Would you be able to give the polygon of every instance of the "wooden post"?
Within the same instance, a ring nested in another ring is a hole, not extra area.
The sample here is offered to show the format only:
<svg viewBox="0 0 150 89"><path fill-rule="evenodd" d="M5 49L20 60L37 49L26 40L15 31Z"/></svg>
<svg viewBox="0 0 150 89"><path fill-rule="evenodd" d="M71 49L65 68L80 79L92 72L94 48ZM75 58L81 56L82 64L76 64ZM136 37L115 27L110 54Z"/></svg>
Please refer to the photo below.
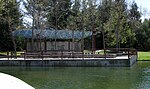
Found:
<svg viewBox="0 0 150 89"><path fill-rule="evenodd" d="M29 39L27 37L26 42L26 51L28 51L28 47L29 45L28 42L29 44Z"/></svg>
<svg viewBox="0 0 150 89"><path fill-rule="evenodd" d="M136 49L136 62L138 58L138 51Z"/></svg>
<svg viewBox="0 0 150 89"><path fill-rule="evenodd" d="M27 43L28 41L26 37L25 39L25 43L24 47L25 49L23 50L27 50Z"/></svg>
<svg viewBox="0 0 150 89"><path fill-rule="evenodd" d="M42 57L42 61L43 59L43 51L41 51Z"/></svg>
<svg viewBox="0 0 150 89"><path fill-rule="evenodd" d="M84 28L82 31L82 45L81 43L82 47L81 45L82 49L81 47L82 51L82 60L84 60Z"/></svg>
<svg viewBox="0 0 150 89"><path fill-rule="evenodd" d="M94 28L92 31L92 53L95 54L96 46L96 36L95 38L96 33L96 29Z"/></svg>
<svg viewBox="0 0 150 89"><path fill-rule="evenodd" d="M30 46L30 50L29 51L33 52L32 47L32 43L29 39Z"/></svg>
<svg viewBox="0 0 150 89"><path fill-rule="evenodd" d="M39 48L38 41L38 34L36 34L36 44L37 48L36 46L36 50L37 52Z"/></svg>
<svg viewBox="0 0 150 89"><path fill-rule="evenodd" d="M44 39L44 49L46 53L47 50L47 45L46 36Z"/></svg>
<svg viewBox="0 0 150 89"><path fill-rule="evenodd" d="M68 42L68 52L70 52L70 39Z"/></svg>
<svg viewBox="0 0 150 89"><path fill-rule="evenodd" d="M61 60L63 60L63 50L61 50Z"/></svg>
<svg viewBox="0 0 150 89"><path fill-rule="evenodd" d="M71 49L70 44L71 46L71 40L69 40L68 46L69 52L68 53L68 57L71 57Z"/></svg>
<svg viewBox="0 0 150 89"><path fill-rule="evenodd" d="M26 51L24 49L24 61L26 58Z"/></svg>
<svg viewBox="0 0 150 89"><path fill-rule="evenodd" d="M103 42L103 46L105 59L106 59L106 52L105 39L105 34L103 30L102 30Z"/></svg>
<svg viewBox="0 0 150 89"><path fill-rule="evenodd" d="M39 40L40 46L40 53L42 50L42 46L41 41L41 37L39 37L40 42Z"/></svg>
<svg viewBox="0 0 150 89"><path fill-rule="evenodd" d="M104 49L104 50L105 60L106 58L106 49Z"/></svg>
<svg viewBox="0 0 150 89"><path fill-rule="evenodd" d="M7 51L7 56L9 61L9 51Z"/></svg>
<svg viewBox="0 0 150 89"><path fill-rule="evenodd" d="M128 60L130 58L130 54L128 49Z"/></svg>
<svg viewBox="0 0 150 89"><path fill-rule="evenodd" d="M74 37L74 28L72 31L72 59L74 55L74 42L75 44Z"/></svg>

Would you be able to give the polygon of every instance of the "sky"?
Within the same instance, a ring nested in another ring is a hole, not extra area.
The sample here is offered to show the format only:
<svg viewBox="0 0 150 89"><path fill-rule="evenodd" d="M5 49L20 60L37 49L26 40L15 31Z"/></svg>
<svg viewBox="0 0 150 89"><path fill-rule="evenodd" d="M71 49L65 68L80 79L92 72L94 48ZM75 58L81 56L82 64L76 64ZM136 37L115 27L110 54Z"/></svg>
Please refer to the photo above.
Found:
<svg viewBox="0 0 150 89"><path fill-rule="evenodd" d="M134 1L136 2L139 8L139 10L142 14L143 12L142 16L142 20L144 20L146 18L150 18L150 0L127 0L128 3L130 3Z"/></svg>

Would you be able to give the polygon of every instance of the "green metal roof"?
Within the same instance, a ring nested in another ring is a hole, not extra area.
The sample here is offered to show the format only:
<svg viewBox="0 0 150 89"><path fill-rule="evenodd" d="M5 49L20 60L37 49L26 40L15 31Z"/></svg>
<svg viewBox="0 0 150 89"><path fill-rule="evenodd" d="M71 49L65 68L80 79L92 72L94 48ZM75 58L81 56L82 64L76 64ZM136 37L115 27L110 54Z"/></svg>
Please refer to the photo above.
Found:
<svg viewBox="0 0 150 89"><path fill-rule="evenodd" d="M34 37L33 35L34 39L37 39L37 34L39 38L44 39L42 38L51 39L72 39L73 37L72 33L73 31L69 30L56 30L52 28L50 29L43 29L45 30L34 29ZM12 32L12 33L14 37L19 37L17 36L25 38L30 38L28 39L32 38L32 29L22 29L20 30L16 30ZM82 39L82 31L74 31L74 40L75 39ZM84 31L84 38L86 38L92 35L92 32L90 31Z"/></svg>

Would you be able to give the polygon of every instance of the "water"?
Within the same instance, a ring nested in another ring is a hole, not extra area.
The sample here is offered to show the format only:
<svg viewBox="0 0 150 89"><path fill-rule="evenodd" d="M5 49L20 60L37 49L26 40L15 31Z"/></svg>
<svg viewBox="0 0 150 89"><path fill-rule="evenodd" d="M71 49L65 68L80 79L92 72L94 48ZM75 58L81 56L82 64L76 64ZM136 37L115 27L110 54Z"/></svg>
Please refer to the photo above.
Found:
<svg viewBox="0 0 150 89"><path fill-rule="evenodd" d="M0 72L6 73L12 75L21 79L37 89L150 89L150 62L138 62L137 64L132 67L48 67L44 68L38 67L27 67L29 68L21 67L0 67Z"/></svg>

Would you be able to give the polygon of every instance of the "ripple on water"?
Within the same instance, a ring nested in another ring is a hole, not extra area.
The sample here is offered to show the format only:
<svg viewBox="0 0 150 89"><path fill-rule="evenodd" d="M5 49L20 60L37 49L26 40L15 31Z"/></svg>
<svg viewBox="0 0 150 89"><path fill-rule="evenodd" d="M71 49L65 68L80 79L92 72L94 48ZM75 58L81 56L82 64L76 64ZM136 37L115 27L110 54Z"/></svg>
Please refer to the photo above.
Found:
<svg viewBox="0 0 150 89"><path fill-rule="evenodd" d="M43 68L39 67L34 68L34 67L27 68L23 68L17 67L18 68L12 67L0 67L0 71L3 72L14 75L15 76L23 80L33 86L37 89L150 89L150 62L140 62L135 65L136 66L130 67L85 67L60 67L51 67Z"/></svg>
<svg viewBox="0 0 150 89"><path fill-rule="evenodd" d="M139 76L141 81L140 82L137 86L137 89L150 89L150 67L148 66L144 68L143 68L141 72L142 74L143 75Z"/></svg>
<svg viewBox="0 0 150 89"><path fill-rule="evenodd" d="M145 68L144 71L144 73L149 74L150 74L150 68Z"/></svg>

